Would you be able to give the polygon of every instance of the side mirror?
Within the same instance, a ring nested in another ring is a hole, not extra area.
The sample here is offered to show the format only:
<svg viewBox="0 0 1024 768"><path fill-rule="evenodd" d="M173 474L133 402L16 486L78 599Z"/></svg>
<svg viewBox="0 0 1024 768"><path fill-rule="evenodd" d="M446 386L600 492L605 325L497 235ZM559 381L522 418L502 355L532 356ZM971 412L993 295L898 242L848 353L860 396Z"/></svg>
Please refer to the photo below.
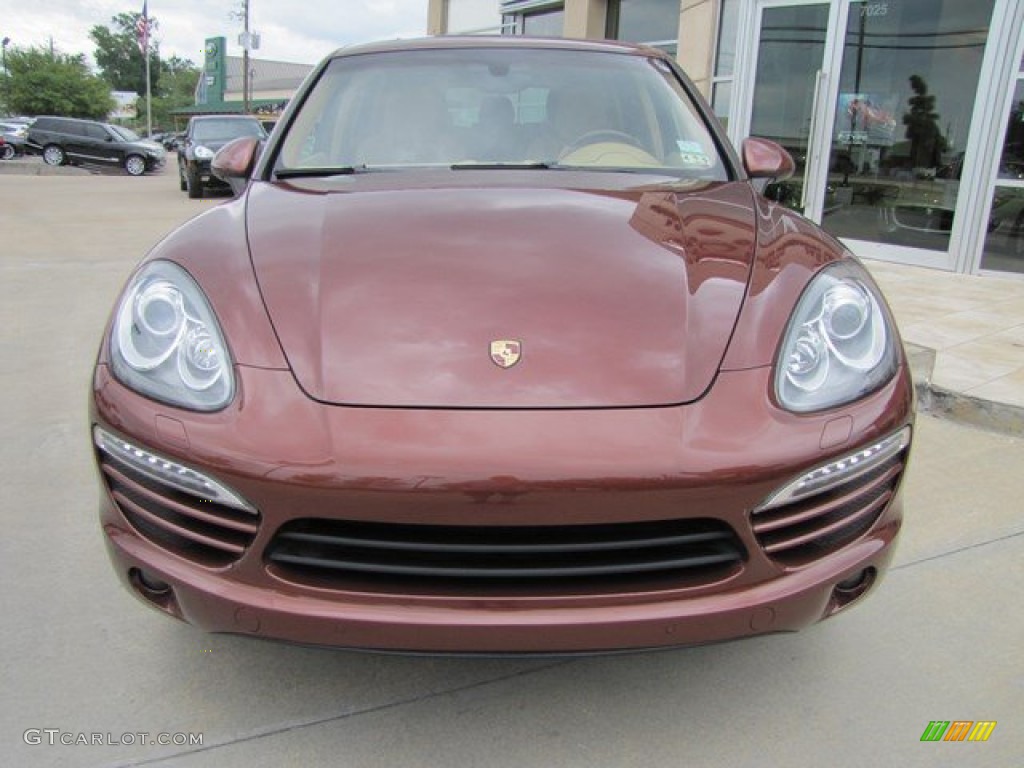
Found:
<svg viewBox="0 0 1024 768"><path fill-rule="evenodd" d="M256 159L259 155L261 144L258 138L251 137L241 137L230 142L217 151L211 162L211 172L229 185L236 196L244 190Z"/></svg>
<svg viewBox="0 0 1024 768"><path fill-rule="evenodd" d="M757 138L748 138L743 141L741 150L743 165L749 177L755 179L761 178L768 179L778 182L789 178L795 173L795 163L791 155L781 146L773 141Z"/></svg>

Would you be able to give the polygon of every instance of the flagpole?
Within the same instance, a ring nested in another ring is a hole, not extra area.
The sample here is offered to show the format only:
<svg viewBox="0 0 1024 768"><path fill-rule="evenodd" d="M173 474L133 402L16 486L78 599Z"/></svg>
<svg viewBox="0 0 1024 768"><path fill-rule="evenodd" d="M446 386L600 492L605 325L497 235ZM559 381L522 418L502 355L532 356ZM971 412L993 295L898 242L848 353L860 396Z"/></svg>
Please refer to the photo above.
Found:
<svg viewBox="0 0 1024 768"><path fill-rule="evenodd" d="M144 0L142 12L140 16L136 21L137 42L145 60L146 99L147 115L147 139L152 137L151 81L149 46L150 32L150 23L148 15L148 0Z"/></svg>
<svg viewBox="0 0 1024 768"><path fill-rule="evenodd" d="M150 58L149 54L148 33L146 39L146 48L144 54L145 62L146 84L147 123L147 138L152 138L152 121L151 98Z"/></svg>

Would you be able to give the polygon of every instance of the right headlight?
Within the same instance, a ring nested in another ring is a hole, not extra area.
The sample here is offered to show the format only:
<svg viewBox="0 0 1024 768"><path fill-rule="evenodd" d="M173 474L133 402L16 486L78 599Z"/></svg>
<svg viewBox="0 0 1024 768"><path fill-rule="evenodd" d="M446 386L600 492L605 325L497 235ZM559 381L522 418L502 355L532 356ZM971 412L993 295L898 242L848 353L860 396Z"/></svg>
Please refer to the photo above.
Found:
<svg viewBox="0 0 1024 768"><path fill-rule="evenodd" d="M126 289L115 312L110 339L111 360L115 377L125 385L144 395L183 408L200 411L214 411L224 408L234 396L234 381L231 358L215 316L200 288L186 271L174 263L157 260L143 267Z"/></svg>
<svg viewBox="0 0 1024 768"><path fill-rule="evenodd" d="M202 145L199 145L194 148L194 154L197 159L205 160L210 159L214 156L215 152L208 148Z"/></svg>
<svg viewBox="0 0 1024 768"><path fill-rule="evenodd" d="M856 261L844 261L825 268L812 279L798 303L791 318L776 362L775 391L779 403L792 412L807 412L828 409L856 400L874 390L893 376L898 364L896 338L881 299L867 274Z"/></svg>

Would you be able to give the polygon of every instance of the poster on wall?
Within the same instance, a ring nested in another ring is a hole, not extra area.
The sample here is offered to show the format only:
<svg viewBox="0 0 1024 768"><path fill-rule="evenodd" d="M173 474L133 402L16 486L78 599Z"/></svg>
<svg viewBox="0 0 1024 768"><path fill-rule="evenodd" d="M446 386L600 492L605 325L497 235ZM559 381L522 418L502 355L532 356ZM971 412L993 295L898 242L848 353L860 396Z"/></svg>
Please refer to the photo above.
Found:
<svg viewBox="0 0 1024 768"><path fill-rule="evenodd" d="M887 97L876 94L858 93L840 93L835 130L836 134L835 138L838 143L852 145L893 146L897 123L894 116L897 98L893 96Z"/></svg>

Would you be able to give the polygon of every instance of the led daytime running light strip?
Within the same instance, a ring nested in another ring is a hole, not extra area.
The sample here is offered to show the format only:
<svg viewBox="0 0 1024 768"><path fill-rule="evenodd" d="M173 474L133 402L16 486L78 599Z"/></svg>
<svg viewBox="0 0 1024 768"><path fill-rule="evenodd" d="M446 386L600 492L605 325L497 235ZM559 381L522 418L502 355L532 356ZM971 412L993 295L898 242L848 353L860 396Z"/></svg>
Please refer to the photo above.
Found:
<svg viewBox="0 0 1024 768"><path fill-rule="evenodd" d="M256 515L256 510L238 495L214 479L183 465L160 456L113 435L98 427L93 427L94 443L102 451L112 458L128 466L155 481L169 486L198 498L223 504Z"/></svg>
<svg viewBox="0 0 1024 768"><path fill-rule="evenodd" d="M780 506L818 492L828 487L844 483L870 471L901 451L909 445L911 432L910 427L904 427L902 430L866 447L809 471L776 492L757 508L757 512Z"/></svg>

